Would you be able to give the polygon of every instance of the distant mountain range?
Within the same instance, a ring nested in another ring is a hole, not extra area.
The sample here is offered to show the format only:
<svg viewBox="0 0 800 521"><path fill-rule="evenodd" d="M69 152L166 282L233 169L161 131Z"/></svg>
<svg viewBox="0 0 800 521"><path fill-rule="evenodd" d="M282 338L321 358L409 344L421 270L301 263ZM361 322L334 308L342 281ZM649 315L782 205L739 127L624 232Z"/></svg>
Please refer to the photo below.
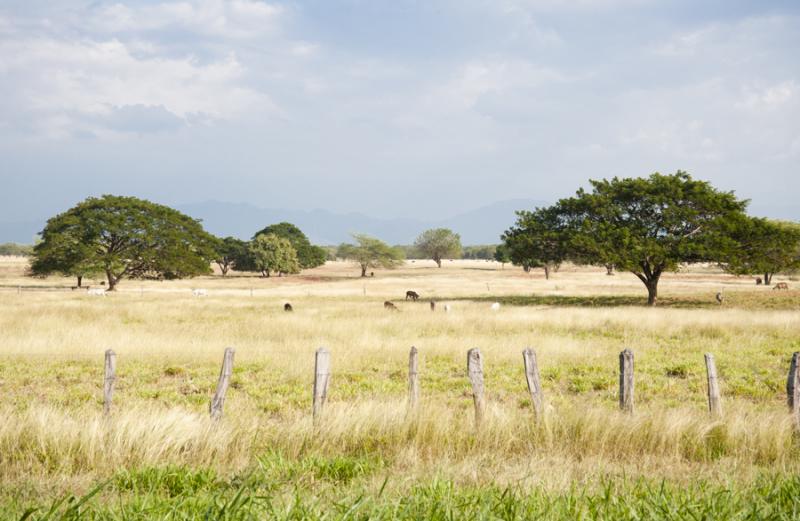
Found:
<svg viewBox="0 0 800 521"><path fill-rule="evenodd" d="M372 217L359 213L348 213L342 214L319 209L309 210L268 209L244 203L232 203L216 201L208 201L175 206L178 210L202 221L206 230L218 236L232 236L249 240L255 232L268 225L284 221L291 222L303 230L313 243L323 245L333 245L350 240L353 232L364 233L374 236L391 244L411 244L418 235L426 229L436 227L447 227L460 234L463 244L498 244L500 234L515 223L515 211L547 205L547 202L525 199L514 199L501 201L441 220L428 220L408 218L384 219ZM36 235L44 226L46 219L36 221L0 222L0 242L32 243Z"/></svg>
<svg viewBox="0 0 800 521"><path fill-rule="evenodd" d="M350 234L356 232L371 235L391 244L411 244L418 235L426 229L436 227L449 228L460 234L463 244L492 244L500 242L499 236L516 221L515 210L528 209L548 204L543 201L523 199L501 201L451 217L439 220L428 220L407 218L385 219L372 217L359 213L341 214L319 209L309 211L301 210L267 209L247 204L210 201L181 205L176 208L191 216L201 219L205 228L217 236L232 236L249 240L255 232L269 224L285 221L291 222L303 230L313 243L325 245L337 244L351 240Z"/></svg>

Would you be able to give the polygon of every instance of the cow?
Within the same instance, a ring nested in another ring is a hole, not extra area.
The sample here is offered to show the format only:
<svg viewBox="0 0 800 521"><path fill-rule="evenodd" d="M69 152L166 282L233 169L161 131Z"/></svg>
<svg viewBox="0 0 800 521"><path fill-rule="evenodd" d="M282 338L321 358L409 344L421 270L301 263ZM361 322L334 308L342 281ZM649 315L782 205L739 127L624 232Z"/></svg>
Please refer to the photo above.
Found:
<svg viewBox="0 0 800 521"><path fill-rule="evenodd" d="M435 311L436 304L435 301L431 300L430 303L430 309L431 311Z"/></svg>
<svg viewBox="0 0 800 521"><path fill-rule="evenodd" d="M445 304L444 307L444 311L447 313L449 313L451 310L452 309L450 304Z"/></svg>
<svg viewBox="0 0 800 521"><path fill-rule="evenodd" d="M199 288L191 290L194 297L204 297L208 296L208 291L205 289Z"/></svg>
<svg viewBox="0 0 800 521"><path fill-rule="evenodd" d="M293 308L292 305L288 302L286 302L283 307L284 311L287 312L293 312Z"/></svg>
<svg viewBox="0 0 800 521"><path fill-rule="evenodd" d="M757 277L755 280L756 285L761 285L763 281L762 281L761 277Z"/></svg>
<svg viewBox="0 0 800 521"><path fill-rule="evenodd" d="M500 303L498 302L493 302L495 303L491 304L490 309L493 311L499 311L500 307Z"/></svg>
<svg viewBox="0 0 800 521"><path fill-rule="evenodd" d="M105 297L107 292L104 288L90 288L86 291L88 295L97 296L101 296Z"/></svg>
<svg viewBox="0 0 800 521"><path fill-rule="evenodd" d="M789 288L787 283L785 282L778 282L773 288L773 290L788 290Z"/></svg>
<svg viewBox="0 0 800 521"><path fill-rule="evenodd" d="M419 294L414 291L410 290L406 292L405 300L409 300L409 298L416 302L419 298Z"/></svg>
<svg viewBox="0 0 800 521"><path fill-rule="evenodd" d="M389 301L385 301L384 304L384 308L391 311L398 311L398 309L393 303Z"/></svg>

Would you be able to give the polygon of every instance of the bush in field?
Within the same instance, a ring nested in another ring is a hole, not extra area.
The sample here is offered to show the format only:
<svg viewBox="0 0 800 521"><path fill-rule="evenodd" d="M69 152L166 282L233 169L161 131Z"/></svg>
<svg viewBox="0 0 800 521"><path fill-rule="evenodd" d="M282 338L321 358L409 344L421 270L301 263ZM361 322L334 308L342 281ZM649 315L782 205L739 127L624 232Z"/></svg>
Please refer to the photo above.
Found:
<svg viewBox="0 0 800 521"><path fill-rule="evenodd" d="M80 277L90 273L103 273L107 277L109 290L113 290L122 278L183 278L209 273L209 266L214 257L214 237L204 231L199 222L171 208L132 197L105 195L99 198L89 198L69 210L50 219L41 234L41 240L34 248L31 274L39 276L56 273Z"/></svg>
<svg viewBox="0 0 800 521"><path fill-rule="evenodd" d="M296 252L291 243L288 239L280 237L274 234L262 234L255 237L249 244L248 249L254 265L257 271L261 272L264 277L270 277L270 272L274 272L281 276L284 274L294 274L300 272L300 266Z"/></svg>
<svg viewBox="0 0 800 521"><path fill-rule="evenodd" d="M286 222L270 225L257 232L255 236L272 234L289 240L296 252L298 261L301 269L308 269L317 267L323 265L327 259L327 253L325 249L318 246L312 245L306 235L296 225Z"/></svg>
<svg viewBox="0 0 800 521"><path fill-rule="evenodd" d="M441 263L443 258L452 258L460 256L462 249L459 235L446 228L436 228L427 230L418 236L414 244L415 248L429 258L435 261L438 267L441 268Z"/></svg>
<svg viewBox="0 0 800 521"><path fill-rule="evenodd" d="M341 244L337 251L337 256L344 259L351 260L359 264L361 271L361 276L365 278L367 269L380 267L388 269L392 269L401 265L403 261L403 254L402 250L391 247L378 239L362 234L352 234L357 244Z"/></svg>

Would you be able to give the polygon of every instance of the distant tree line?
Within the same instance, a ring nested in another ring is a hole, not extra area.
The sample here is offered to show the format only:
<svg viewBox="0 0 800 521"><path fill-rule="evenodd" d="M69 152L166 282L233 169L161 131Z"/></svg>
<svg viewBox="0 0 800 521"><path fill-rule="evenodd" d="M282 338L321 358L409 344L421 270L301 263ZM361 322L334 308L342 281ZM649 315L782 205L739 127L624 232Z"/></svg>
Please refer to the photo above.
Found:
<svg viewBox="0 0 800 521"><path fill-rule="evenodd" d="M12 243L11 242L7 243L0 243L0 256L29 256L33 254L33 246L25 244Z"/></svg>

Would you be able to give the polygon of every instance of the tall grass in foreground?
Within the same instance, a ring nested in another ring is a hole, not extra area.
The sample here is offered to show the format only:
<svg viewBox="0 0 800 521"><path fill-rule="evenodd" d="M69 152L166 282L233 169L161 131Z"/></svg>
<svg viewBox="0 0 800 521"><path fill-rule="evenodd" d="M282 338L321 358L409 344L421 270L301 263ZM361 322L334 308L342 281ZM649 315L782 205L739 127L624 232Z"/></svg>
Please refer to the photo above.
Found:
<svg viewBox="0 0 800 521"><path fill-rule="evenodd" d="M278 451L293 459L308 455L371 455L411 476L440 472L457 481L504 483L517 479L519 472L547 467L546 460L560 460L565 467L593 459L609 464L650 464L669 474L670 466L725 460L728 467L765 466L775 470L796 469L799 452L793 438L790 419L784 411L731 410L721 421L713 421L691 409L641 411L631 417L601 408L564 408L550 412L542 422L535 423L528 410L492 405L481 428L475 431L471 412L427 404L416 416L408 417L403 403L370 401L357 404L330 404L320 425L313 428L307 414L275 419L254 415L252 409L232 407L218 424L203 415L178 410L139 407L104 418L98 413L33 407L20 411L0 410L0 480L8 482L21 474L106 477L118 469L170 464L212 468L224 474L247 469L264 450ZM537 482L559 483L565 474L540 477Z"/></svg>

